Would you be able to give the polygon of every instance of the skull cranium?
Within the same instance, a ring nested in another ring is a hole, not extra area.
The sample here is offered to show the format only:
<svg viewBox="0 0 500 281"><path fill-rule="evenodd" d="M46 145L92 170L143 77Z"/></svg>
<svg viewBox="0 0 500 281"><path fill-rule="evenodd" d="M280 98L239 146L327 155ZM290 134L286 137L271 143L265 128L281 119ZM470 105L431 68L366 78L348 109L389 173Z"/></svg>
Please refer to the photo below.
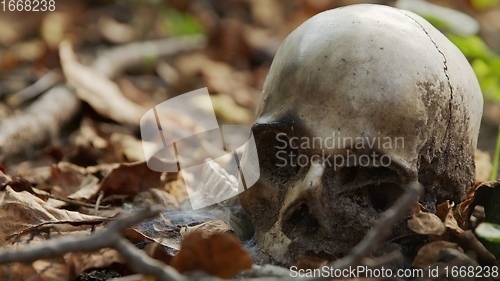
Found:
<svg viewBox="0 0 500 281"><path fill-rule="evenodd" d="M477 80L466 58L445 36L418 15L386 6L370 5L352 5L320 13L304 23L289 35L278 50L265 83L258 110L258 118L252 129L256 140L261 172L259 183L240 195L240 202L255 223L257 242L264 256L269 257L280 263L289 264L308 251L321 252L337 257L345 255L359 242L381 213L392 205L404 191L404 183L415 177L426 187L420 203L430 211L435 211L436 204L448 200L459 202L463 199L466 189L472 186L474 173L473 155L476 146L483 101ZM393 229L393 238L403 236L408 231L403 222ZM388 251L396 245L388 242L379 252Z"/></svg>

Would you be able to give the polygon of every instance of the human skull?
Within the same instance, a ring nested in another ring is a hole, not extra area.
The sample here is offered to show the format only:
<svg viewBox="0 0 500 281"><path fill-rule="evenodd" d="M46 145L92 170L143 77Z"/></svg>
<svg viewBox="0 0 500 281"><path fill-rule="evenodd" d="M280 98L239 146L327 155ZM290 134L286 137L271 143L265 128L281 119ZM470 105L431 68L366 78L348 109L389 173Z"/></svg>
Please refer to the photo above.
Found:
<svg viewBox="0 0 500 281"><path fill-rule="evenodd" d="M447 38L420 16L410 12L385 6L363 4L343 7L321 13L306 21L289 35L278 50L265 83L257 112L258 117L252 129L257 145L261 175L258 183L240 195L241 204L256 226L256 240L262 257L269 257L280 264L292 264L299 256L309 253L321 253L336 258L346 255L364 236L382 212L389 208L405 192L405 183L416 178L426 189L419 202L428 210L434 212L436 204L448 200L460 203L468 187L472 187L475 169L473 157L476 146L483 101L478 82L466 58ZM395 248L406 249L403 237L410 232L402 222L393 228L391 241L379 246L375 252L380 255Z"/></svg>

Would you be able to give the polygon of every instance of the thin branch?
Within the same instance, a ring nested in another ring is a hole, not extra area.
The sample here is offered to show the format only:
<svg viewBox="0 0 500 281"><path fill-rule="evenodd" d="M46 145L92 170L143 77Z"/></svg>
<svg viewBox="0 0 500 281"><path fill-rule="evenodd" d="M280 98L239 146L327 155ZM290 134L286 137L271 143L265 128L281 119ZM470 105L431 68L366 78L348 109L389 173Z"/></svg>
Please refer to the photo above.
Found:
<svg viewBox="0 0 500 281"><path fill-rule="evenodd" d="M12 107L17 107L23 103L38 96L49 89L54 86L62 80L62 75L60 69L55 69L50 71L45 74L33 84L13 94L6 99L7 104Z"/></svg>
<svg viewBox="0 0 500 281"><path fill-rule="evenodd" d="M200 35L192 35L188 36L182 36L150 41L131 43L116 47L100 55L93 63L93 68L110 79L116 76L122 71L136 65L143 63L145 59L157 60L159 58L172 55L181 52L190 51L204 47L206 40L204 36Z"/></svg>
<svg viewBox="0 0 500 281"><path fill-rule="evenodd" d="M108 227L104 231L85 237L65 237L52 239L43 244L23 247L19 249L4 249L0 250L0 264L4 264L16 262L29 263L41 259L46 259L58 257L70 252L95 252L102 248L114 248L123 256L129 266L139 273L150 275L154 275L157 279L162 281L179 280L185 280L185 278L170 267L149 257L132 245L121 236L121 232L146 219L157 216L161 210L160 208L147 208L143 210L129 215L125 215L110 223Z"/></svg>
<svg viewBox="0 0 500 281"><path fill-rule="evenodd" d="M133 271L141 273L146 275L150 275L155 276L157 280L162 281L176 281L187 280L187 278L183 276L171 267L159 261L148 256L142 251L136 248L134 245L124 238L119 238L113 247L119 252Z"/></svg>
<svg viewBox="0 0 500 281"><path fill-rule="evenodd" d="M57 136L62 126L76 114L79 108L79 101L72 92L65 87L60 86L51 89L47 92L38 100L28 107L26 111L22 114L8 118L0 122L0 158L10 156L22 152L27 148L42 144L48 140Z"/></svg>

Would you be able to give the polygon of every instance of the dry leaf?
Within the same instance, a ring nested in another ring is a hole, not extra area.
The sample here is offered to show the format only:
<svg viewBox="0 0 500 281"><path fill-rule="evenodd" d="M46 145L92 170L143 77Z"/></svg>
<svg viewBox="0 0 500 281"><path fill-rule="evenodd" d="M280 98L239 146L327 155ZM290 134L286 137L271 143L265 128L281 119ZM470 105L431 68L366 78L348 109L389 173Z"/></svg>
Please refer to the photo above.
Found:
<svg viewBox="0 0 500 281"><path fill-rule="evenodd" d="M32 263L33 267L44 281L62 281L73 280L76 276L72 275L69 271L70 271L66 264L62 258L58 258L56 259L38 260Z"/></svg>
<svg viewBox="0 0 500 281"><path fill-rule="evenodd" d="M171 261L173 257L173 255L166 250L161 244L154 242L153 243L149 243L145 248L144 250L148 256L149 256L157 260L159 260L165 263L166 264L170 264Z"/></svg>
<svg viewBox="0 0 500 281"><path fill-rule="evenodd" d="M68 195L78 192L82 188L89 185L97 186L98 180L95 176L87 174L86 170L83 168L67 162L60 162L56 165L52 165L50 168L51 172L51 177L38 188L49 192L53 195L61 197L68 197ZM81 198L75 197L70 197L75 199L79 199Z"/></svg>
<svg viewBox="0 0 500 281"><path fill-rule="evenodd" d="M439 254L441 250L446 248L450 248L458 250L463 251L457 244L449 242L443 241L436 241L427 244L420 248L412 264L413 267L418 268L424 268L433 264L437 262L439 258Z"/></svg>
<svg viewBox="0 0 500 281"><path fill-rule="evenodd" d="M434 235L439 236L445 233L446 229L445 225L438 216L431 213L424 212L420 212L413 215L411 219L408 220L408 227L413 231L419 234L428 235Z"/></svg>
<svg viewBox="0 0 500 281"><path fill-rule="evenodd" d="M145 156L143 150L143 146L142 141L130 135L118 133L113 133L110 137L110 141L115 149L116 153L123 155L129 161L135 162L136 161L145 161Z"/></svg>
<svg viewBox="0 0 500 281"><path fill-rule="evenodd" d="M446 201L436 206L436 215L444 222L449 212L452 208L452 205L449 200Z"/></svg>
<svg viewBox="0 0 500 281"><path fill-rule="evenodd" d="M72 271L73 276L77 276L86 271L90 269L97 268L104 268L108 267L114 263L124 264L123 258L121 256L116 250L108 248L101 248L98 252L90 253L69 253L64 255L64 259L67 265Z"/></svg>
<svg viewBox="0 0 500 281"><path fill-rule="evenodd" d="M449 229L455 234L459 234L463 232L464 231L458 224L457 220L455 219L454 214L452 209L450 209L447 214L444 221L444 225Z"/></svg>
<svg viewBox="0 0 500 281"><path fill-rule="evenodd" d="M136 104L125 98L117 85L106 77L95 70L79 63L69 41L66 40L61 43L59 48L62 68L68 82L77 89L78 97L91 105L97 112L118 122L135 126L139 126L140 117L148 110Z"/></svg>
<svg viewBox="0 0 500 281"><path fill-rule="evenodd" d="M0 214L3 222L0 228L0 243L3 244L8 237L15 233L19 233L24 230L46 222L50 222L69 221L73 222L82 221L89 221L102 220L102 217L84 215L80 213L66 210L57 209L31 194L25 191L21 192L15 192L11 187L7 186L4 192L0 192Z"/></svg>
<svg viewBox="0 0 500 281"><path fill-rule="evenodd" d="M170 194L164 190L156 188L151 188L136 195L133 200L133 205L137 207L157 206L159 205L164 206L168 210L177 210L179 207L177 200Z"/></svg>
<svg viewBox="0 0 500 281"><path fill-rule="evenodd" d="M13 263L14 264L0 266L0 280L15 280L13 281L22 280L44 281L38 274L31 264Z"/></svg>
<svg viewBox="0 0 500 281"><path fill-rule="evenodd" d="M117 194L134 196L141 192L152 188L164 186L164 183L161 179L162 173L156 172L150 169L145 162L137 162L135 163L122 163L115 168L104 178L100 184L99 191L103 191L107 195L119 195Z"/></svg>
<svg viewBox="0 0 500 281"><path fill-rule="evenodd" d="M236 237L230 234L220 233L210 234L199 231L196 231L185 237L181 245L180 251L173 259L171 265L182 273L189 271L202 270L212 275L227 279L232 277L236 274L243 270L251 268L252 264L252 257L244 249Z"/></svg>

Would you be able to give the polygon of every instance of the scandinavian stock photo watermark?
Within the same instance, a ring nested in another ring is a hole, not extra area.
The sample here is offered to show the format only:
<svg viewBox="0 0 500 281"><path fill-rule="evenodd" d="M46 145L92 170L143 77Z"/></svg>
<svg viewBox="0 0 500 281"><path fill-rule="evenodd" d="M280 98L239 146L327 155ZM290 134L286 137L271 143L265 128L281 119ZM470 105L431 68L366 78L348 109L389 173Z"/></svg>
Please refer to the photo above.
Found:
<svg viewBox="0 0 500 281"><path fill-rule="evenodd" d="M144 154L148 167L152 170L159 172L180 172L186 186L192 209L197 209L218 203L237 195L252 186L260 177L259 163L255 141L251 130L248 126L236 125L220 125L216 117L209 93L207 88L203 88L180 95L158 104L143 115L140 121L140 128Z"/></svg>
<svg viewBox="0 0 500 281"><path fill-rule="evenodd" d="M360 136L355 137L342 135L341 131L333 131L330 137L293 137L289 138L285 133L278 133L276 136L276 143L274 147L276 150L275 158L277 159L276 165L279 167L305 167L319 164L327 167L331 167L335 170L342 167L350 167L354 166L365 167L387 167L391 165L392 160L389 154L381 154L380 151L386 151L404 149L405 145L403 137L396 137L382 136L380 132L372 136L368 136L364 137ZM331 153L341 151L343 153Z"/></svg>

